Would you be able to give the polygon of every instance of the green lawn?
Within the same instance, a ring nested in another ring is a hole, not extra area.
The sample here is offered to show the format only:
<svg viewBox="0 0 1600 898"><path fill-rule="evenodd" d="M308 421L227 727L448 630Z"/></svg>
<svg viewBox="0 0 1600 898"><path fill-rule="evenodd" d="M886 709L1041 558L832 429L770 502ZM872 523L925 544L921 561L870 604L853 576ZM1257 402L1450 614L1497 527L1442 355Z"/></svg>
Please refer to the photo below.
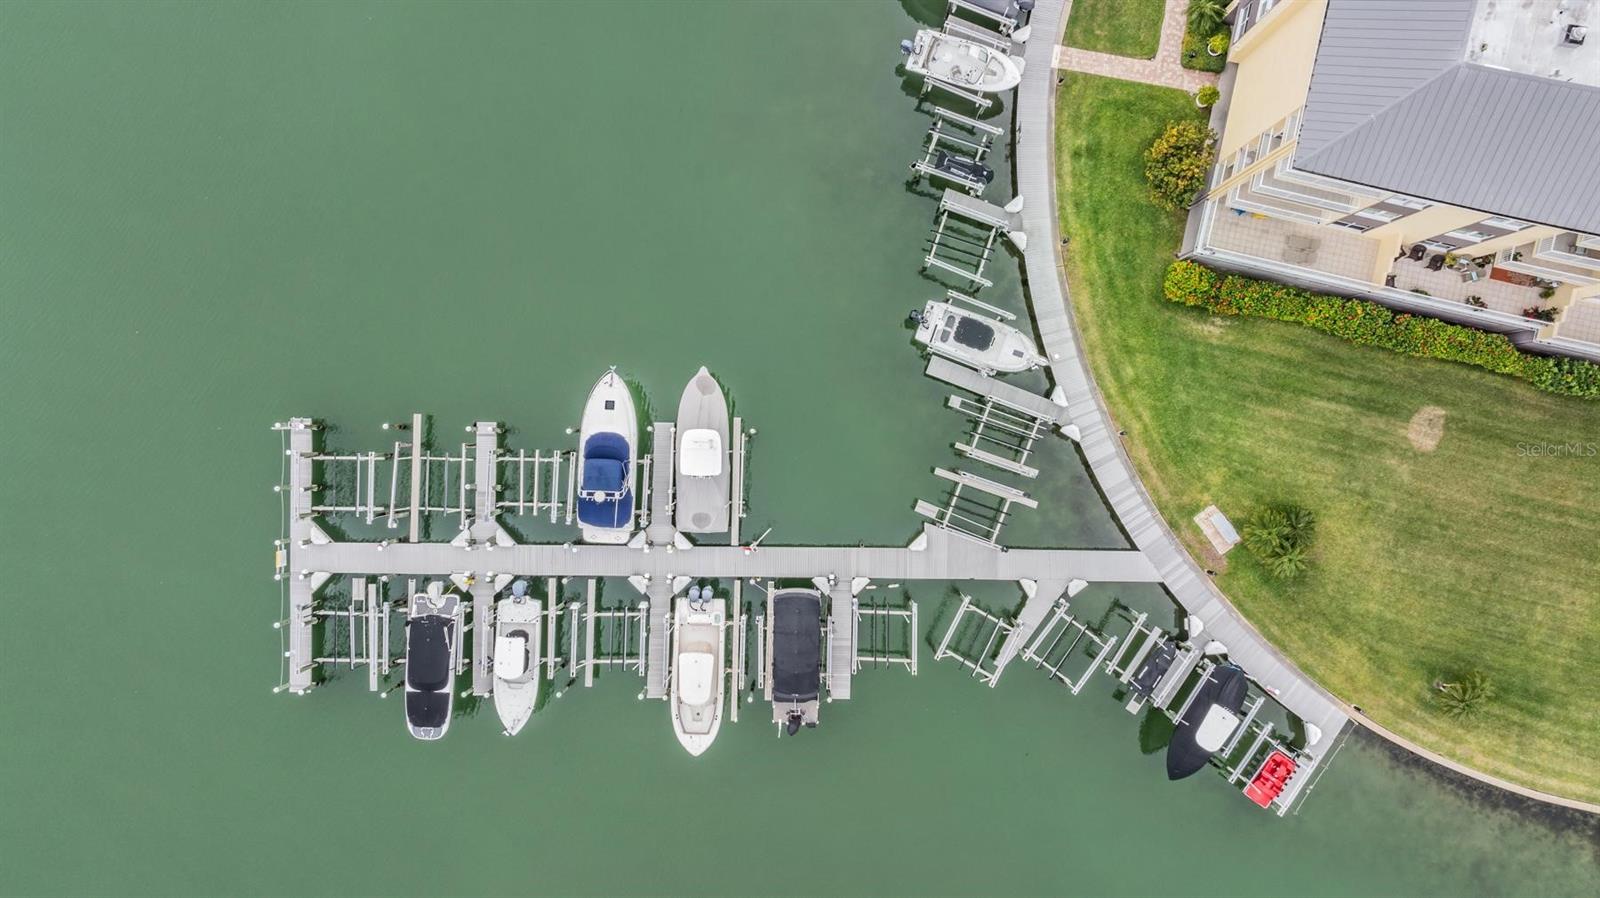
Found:
<svg viewBox="0 0 1600 898"><path fill-rule="evenodd" d="M1164 6L1163 0L1074 0L1067 24L1064 42L1067 46L1137 58L1152 58L1156 55Z"/></svg>
<svg viewBox="0 0 1600 898"><path fill-rule="evenodd" d="M1349 344L1301 326L1253 319L1219 318L1163 300L1161 277L1180 242L1183 221L1147 203L1141 153L1168 120L1202 115L1184 92L1070 73L1059 93L1058 173L1071 293L1091 364L1143 478L1166 518L1206 565L1220 570L1219 584L1247 617L1310 674L1389 728L1454 759L1531 787L1589 801L1600 800L1597 650L1600 639L1600 456L1532 457L1521 448L1533 444L1600 443L1600 404L1547 395L1509 377ZM1214 501L1239 524L1257 505L1281 501L1307 505L1320 519L1311 570L1289 586L1273 580L1240 548L1223 561L1212 558L1191 517ZM1430 703L1430 682L1474 667L1488 673L1499 692L1480 718L1459 725L1438 714ZM1431 453L1414 448L1407 435L1412 417L1429 405L1445 410L1443 437Z"/></svg>

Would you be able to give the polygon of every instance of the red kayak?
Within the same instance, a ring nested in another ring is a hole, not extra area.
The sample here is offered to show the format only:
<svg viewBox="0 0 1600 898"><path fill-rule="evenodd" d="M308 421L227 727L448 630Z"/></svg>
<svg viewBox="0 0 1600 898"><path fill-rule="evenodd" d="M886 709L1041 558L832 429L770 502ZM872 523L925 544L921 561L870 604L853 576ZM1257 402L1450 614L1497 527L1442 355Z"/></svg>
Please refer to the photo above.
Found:
<svg viewBox="0 0 1600 898"><path fill-rule="evenodd" d="M1296 769L1296 763L1291 757L1281 751L1274 750L1262 764L1245 790L1245 795L1261 807L1267 808L1282 791Z"/></svg>

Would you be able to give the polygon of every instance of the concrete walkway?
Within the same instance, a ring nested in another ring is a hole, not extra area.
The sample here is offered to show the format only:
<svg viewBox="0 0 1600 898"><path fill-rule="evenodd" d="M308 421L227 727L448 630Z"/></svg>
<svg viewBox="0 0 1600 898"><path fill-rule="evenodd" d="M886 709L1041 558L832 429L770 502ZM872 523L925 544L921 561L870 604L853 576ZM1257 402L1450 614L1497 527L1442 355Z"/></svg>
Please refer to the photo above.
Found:
<svg viewBox="0 0 1600 898"><path fill-rule="evenodd" d="M1140 59L1090 51L1061 45L1055 46L1053 64L1055 68L1182 89L1192 93L1205 84L1217 84L1218 75L1182 68L1180 59L1188 5L1188 0L1166 0L1158 49L1154 59Z"/></svg>

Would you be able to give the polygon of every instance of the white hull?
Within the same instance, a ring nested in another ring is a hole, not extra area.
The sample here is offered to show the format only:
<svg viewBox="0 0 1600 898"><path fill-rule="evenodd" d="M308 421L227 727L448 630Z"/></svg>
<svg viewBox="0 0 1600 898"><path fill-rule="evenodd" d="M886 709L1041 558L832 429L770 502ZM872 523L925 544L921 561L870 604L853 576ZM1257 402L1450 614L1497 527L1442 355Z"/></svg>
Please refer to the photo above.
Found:
<svg viewBox="0 0 1600 898"><path fill-rule="evenodd" d="M608 526L580 521L582 542L602 544L626 544L632 536L635 507L638 497L635 481L638 457L638 419L631 392L622 377L613 368L599 379L589 395L581 421L579 449L579 477L584 473L589 439L596 434L613 433L621 435L627 445L625 488L630 496L628 513L620 526Z"/></svg>
<svg viewBox="0 0 1600 898"><path fill-rule="evenodd" d="M1022 372L1040 366L1045 360L1030 337L1013 326L942 301L930 301L924 307L914 339L934 353L977 369L986 374Z"/></svg>
<svg viewBox="0 0 1600 898"><path fill-rule="evenodd" d="M541 672L541 638L542 602L527 598L506 598L496 603L494 672L493 695L494 705L507 735L515 735L529 720L537 704L543 679Z"/></svg>
<svg viewBox="0 0 1600 898"><path fill-rule="evenodd" d="M729 531L731 482L729 407L721 387L705 367L701 367L685 388L680 399L676 423L674 527L687 533L718 533Z"/></svg>
<svg viewBox="0 0 1600 898"><path fill-rule="evenodd" d="M917 31L906 64L907 71L966 91L996 93L1012 89L1020 83L1023 65L1022 60L969 40L930 29Z"/></svg>
<svg viewBox="0 0 1600 898"><path fill-rule="evenodd" d="M674 614L673 650L669 699L674 731L681 745L693 756L699 756L708 749L718 734L723 696L725 659L724 642L725 602L721 599L703 600L695 609L687 598L678 598Z"/></svg>

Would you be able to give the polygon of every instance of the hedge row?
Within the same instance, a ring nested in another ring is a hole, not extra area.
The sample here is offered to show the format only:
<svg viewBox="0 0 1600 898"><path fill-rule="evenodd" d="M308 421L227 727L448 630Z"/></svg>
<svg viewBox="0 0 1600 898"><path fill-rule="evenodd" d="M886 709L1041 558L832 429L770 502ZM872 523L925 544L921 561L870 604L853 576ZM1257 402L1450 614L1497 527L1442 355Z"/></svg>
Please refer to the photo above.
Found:
<svg viewBox="0 0 1600 898"><path fill-rule="evenodd" d="M1163 289L1169 301L1205 308L1217 314L1262 317L1303 324L1362 345L1372 345L1415 356L1456 361L1523 378L1542 391L1600 400L1600 366L1578 359L1527 354L1518 350L1505 335L1394 311L1370 301L1311 293L1300 288L1233 275L1224 276L1193 261L1177 261L1168 266Z"/></svg>

